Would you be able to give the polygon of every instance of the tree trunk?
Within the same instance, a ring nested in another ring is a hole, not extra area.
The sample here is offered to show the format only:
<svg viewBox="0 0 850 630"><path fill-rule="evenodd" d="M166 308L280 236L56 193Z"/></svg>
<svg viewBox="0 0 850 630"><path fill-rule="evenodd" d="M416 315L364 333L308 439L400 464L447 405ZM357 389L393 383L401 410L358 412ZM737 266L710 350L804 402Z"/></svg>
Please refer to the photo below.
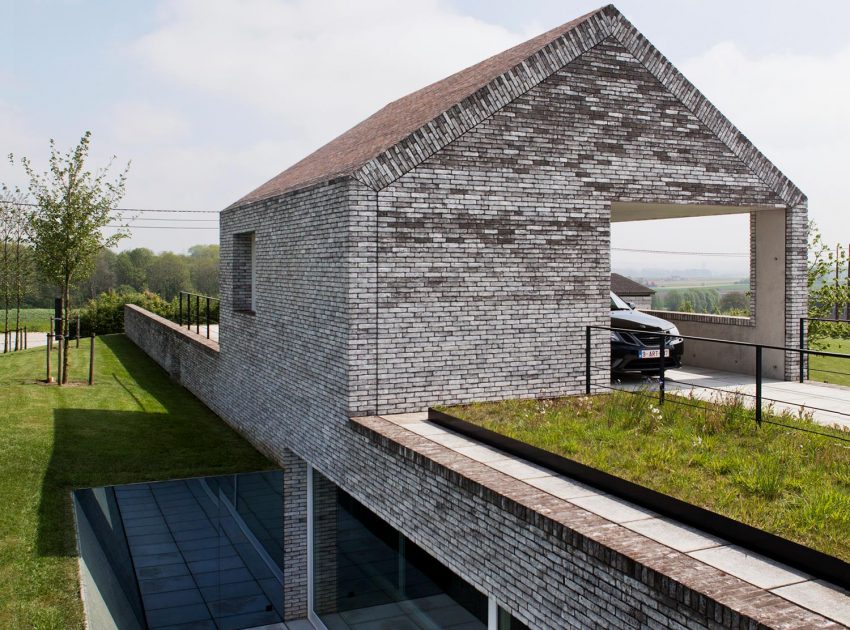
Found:
<svg viewBox="0 0 850 630"><path fill-rule="evenodd" d="M8 261L8 233L3 235L3 253L2 276L0 279L2 282L4 318L4 324L3 328L4 332L4 353L9 351L9 337L8 333L9 325L9 273L10 273ZM5 226L2 227L5 231Z"/></svg>
<svg viewBox="0 0 850 630"><path fill-rule="evenodd" d="M69 305L70 283L70 275L66 273L62 290L64 315L63 320L63 350L62 383L64 384L68 383L69 345L68 339L70 330L70 309Z"/></svg>
<svg viewBox="0 0 850 630"><path fill-rule="evenodd" d="M16 317L15 328L16 332L15 339L15 350L23 349L24 343L20 336L20 315L23 290L21 274L22 272L20 252L20 240L16 240L15 247L15 297Z"/></svg>

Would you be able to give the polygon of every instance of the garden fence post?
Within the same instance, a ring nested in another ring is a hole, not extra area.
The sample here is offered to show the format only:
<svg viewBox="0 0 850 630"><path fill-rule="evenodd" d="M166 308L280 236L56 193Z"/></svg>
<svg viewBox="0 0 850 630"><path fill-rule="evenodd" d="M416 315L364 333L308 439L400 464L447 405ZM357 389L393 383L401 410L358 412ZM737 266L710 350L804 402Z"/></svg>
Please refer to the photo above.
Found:
<svg viewBox="0 0 850 630"><path fill-rule="evenodd" d="M46 347L47 351L46 356L46 382L49 383L52 381L51 370L51 361L52 339L52 333L48 332L47 337L47 342L48 342Z"/></svg>
<svg viewBox="0 0 850 630"><path fill-rule="evenodd" d="M585 346L585 381L586 379L585 387L586 395L591 395L591 327L586 325Z"/></svg>
<svg viewBox="0 0 850 630"><path fill-rule="evenodd" d="M79 310L77 310L76 325L76 348L80 348L80 315Z"/></svg>
<svg viewBox="0 0 850 630"><path fill-rule="evenodd" d="M26 325L24 328L24 349L28 349L28 328Z"/></svg>
<svg viewBox="0 0 850 630"><path fill-rule="evenodd" d="M57 382L58 386L62 387L62 376L63 348L63 343L64 339L60 336L57 339L58 354L57 367Z"/></svg>
<svg viewBox="0 0 850 630"><path fill-rule="evenodd" d="M755 359L756 387L755 416L757 424L760 426L762 421L762 345L755 345Z"/></svg>
<svg viewBox="0 0 850 630"><path fill-rule="evenodd" d="M89 373L88 385L90 386L93 385L94 379L95 352L95 335L92 331L91 335L90 350Z"/></svg>

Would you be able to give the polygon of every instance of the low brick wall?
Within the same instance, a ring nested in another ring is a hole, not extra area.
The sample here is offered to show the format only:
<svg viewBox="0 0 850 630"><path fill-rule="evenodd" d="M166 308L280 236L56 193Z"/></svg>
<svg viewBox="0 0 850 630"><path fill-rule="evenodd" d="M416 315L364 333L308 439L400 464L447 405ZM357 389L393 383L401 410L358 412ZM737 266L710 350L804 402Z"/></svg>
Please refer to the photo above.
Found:
<svg viewBox="0 0 850 630"><path fill-rule="evenodd" d="M175 323L132 304L125 305L124 318L125 334L174 379L194 394L217 413L221 414L223 410L216 408L214 391L218 378L219 365L218 358L220 353L218 343L179 326Z"/></svg>

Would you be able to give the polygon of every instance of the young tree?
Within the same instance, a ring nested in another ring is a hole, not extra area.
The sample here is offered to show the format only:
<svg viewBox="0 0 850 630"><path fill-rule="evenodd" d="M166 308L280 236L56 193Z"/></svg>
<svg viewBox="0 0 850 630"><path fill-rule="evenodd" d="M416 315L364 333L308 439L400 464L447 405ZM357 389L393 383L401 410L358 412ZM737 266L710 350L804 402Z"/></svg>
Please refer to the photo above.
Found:
<svg viewBox="0 0 850 630"><path fill-rule="evenodd" d="M843 309L850 301L850 286L847 282L848 257L844 246L837 244L833 246L827 244L814 222L810 221L808 228L809 236L808 282L808 318L843 318ZM807 338L811 347L819 347L818 342L827 337L846 336L848 332L847 325L824 322L809 322Z"/></svg>
<svg viewBox="0 0 850 630"><path fill-rule="evenodd" d="M112 161L104 168L92 172L86 169L91 133L86 131L75 148L66 153L58 152L54 140L50 140L50 154L48 170L38 174L28 158L22 158L21 162L29 178L29 192L35 203L29 222L29 229L36 264L44 276L58 285L63 299L64 310L62 383L68 380L68 338L70 318L70 292L73 285L91 273L99 252L105 248L112 247L129 234L125 227L109 237L101 232L108 223L121 221L115 212L115 206L123 196L129 164L112 182L108 178Z"/></svg>

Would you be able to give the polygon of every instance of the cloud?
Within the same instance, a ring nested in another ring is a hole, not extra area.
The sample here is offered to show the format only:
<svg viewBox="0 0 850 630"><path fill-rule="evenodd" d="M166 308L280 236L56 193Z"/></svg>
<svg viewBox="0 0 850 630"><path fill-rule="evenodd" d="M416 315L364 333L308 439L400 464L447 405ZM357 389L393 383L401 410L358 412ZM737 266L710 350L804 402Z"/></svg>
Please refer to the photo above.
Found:
<svg viewBox="0 0 850 630"><path fill-rule="evenodd" d="M178 113L170 109L142 102L119 102L112 106L109 128L112 138L123 145L144 145L152 143L174 143L184 138L188 130L188 124Z"/></svg>
<svg viewBox="0 0 850 630"><path fill-rule="evenodd" d="M271 115L292 134L325 142L388 102L524 40L523 35L457 13L435 0L401 4L392 0L244 0L181 0L160 5L158 27L134 43L131 50L151 71L174 82L237 102Z"/></svg>
<svg viewBox="0 0 850 630"><path fill-rule="evenodd" d="M850 117L846 114L850 97L850 44L827 55L806 55L787 53L751 56L733 43L720 43L680 66L685 75L788 176L809 196L810 214L833 233L830 238L846 240L847 228L844 184L850 176L850 162L847 157L850 140Z"/></svg>

